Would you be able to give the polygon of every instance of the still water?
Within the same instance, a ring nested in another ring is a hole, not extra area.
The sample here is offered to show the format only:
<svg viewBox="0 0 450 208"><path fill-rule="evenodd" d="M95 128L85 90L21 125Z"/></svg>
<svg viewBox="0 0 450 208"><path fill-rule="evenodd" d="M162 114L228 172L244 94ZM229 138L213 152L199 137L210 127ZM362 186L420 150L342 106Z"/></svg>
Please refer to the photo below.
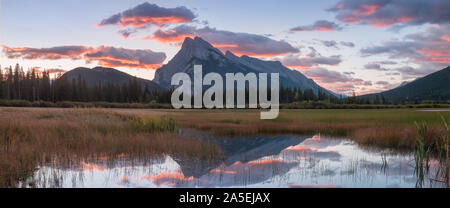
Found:
<svg viewBox="0 0 450 208"><path fill-rule="evenodd" d="M82 162L75 168L40 167L33 177L38 187L115 187L120 188L143 187L289 187L293 188L312 187L322 188L339 187L416 187L418 180L415 173L414 154L401 153L364 148L347 139L325 138L318 135L310 137L284 136L274 137L220 138L209 138L206 142L216 144L224 151L223 159L203 161L192 158L177 158L170 155L150 159L144 163L133 162L125 157L113 163L104 161ZM445 185L432 179L438 163L433 160L429 162L430 171L422 181L422 187L441 187Z"/></svg>

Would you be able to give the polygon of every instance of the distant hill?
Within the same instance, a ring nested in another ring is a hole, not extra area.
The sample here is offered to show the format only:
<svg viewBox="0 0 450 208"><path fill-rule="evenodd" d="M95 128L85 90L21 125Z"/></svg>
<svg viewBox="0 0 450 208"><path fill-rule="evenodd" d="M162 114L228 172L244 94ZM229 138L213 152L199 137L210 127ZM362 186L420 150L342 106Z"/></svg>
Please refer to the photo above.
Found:
<svg viewBox="0 0 450 208"><path fill-rule="evenodd" d="M449 67L433 73L421 78L419 78L411 82L403 84L396 88L383 92L375 94L371 94L360 96L361 99L366 99L373 100L378 94L380 98L383 95L386 100L394 102L411 102L427 100L450 100L450 65Z"/></svg>
<svg viewBox="0 0 450 208"><path fill-rule="evenodd" d="M239 57L228 51L224 54L218 49L212 46L211 44L199 37L193 39L188 37L184 41L180 50L168 63L157 69L154 81L164 88L171 88L171 78L175 73L182 72L188 73L192 80L193 74L193 65L197 64L201 64L203 69L203 74L214 72L221 74L223 78L226 73L236 73L240 72L246 74L250 72L257 73L279 73L280 79L280 85L284 87L299 88L303 90L312 89L317 96L319 89L326 94L336 96L337 94L323 88L317 84L311 79L308 78L298 71L290 69L284 66L278 61L266 61L250 57L244 55Z"/></svg>
<svg viewBox="0 0 450 208"><path fill-rule="evenodd" d="M135 78L135 77L128 74L120 71L113 68L97 67L90 69L91 68L78 67L63 74L62 77L66 77L70 81L73 79L77 80L80 75L85 81L87 87L92 87L100 83L105 84L109 83L122 86L124 83L128 83L131 79ZM143 87L147 86L150 91L159 91L164 90L160 86L152 81L140 78L137 78L141 83L142 88Z"/></svg>

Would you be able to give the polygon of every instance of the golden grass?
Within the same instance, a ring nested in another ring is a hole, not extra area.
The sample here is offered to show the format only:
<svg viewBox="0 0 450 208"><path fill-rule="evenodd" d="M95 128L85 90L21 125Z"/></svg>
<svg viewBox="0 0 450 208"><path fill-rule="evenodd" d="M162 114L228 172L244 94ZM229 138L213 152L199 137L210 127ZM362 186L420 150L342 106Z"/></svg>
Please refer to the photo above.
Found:
<svg viewBox="0 0 450 208"><path fill-rule="evenodd" d="M218 135L238 136L243 135L268 134L286 134L309 135L320 133L325 135L343 137L347 137L361 144L388 148L414 150L417 133L417 129L414 122L425 122L431 126L428 130L426 137L427 140L432 140L440 137L437 135L443 131L440 115L450 119L450 112L423 112L410 109L357 110L350 109L346 110L282 110L278 118L274 120L259 120L259 111L253 110L242 110L226 111L222 110L200 111L195 110L183 111L178 111L170 116L175 118L180 126L190 128L206 131Z"/></svg>
<svg viewBox="0 0 450 208"><path fill-rule="evenodd" d="M80 165L81 162L101 158L113 161L124 156L133 160L147 160L153 156L159 156L163 154L169 154L175 157L189 157L201 159L210 159L214 157L220 157L220 149L213 146L207 146L195 140L172 133L172 124L168 119L155 116L143 118L115 113L110 111L90 109L44 110L2 109L0 113L0 170L0 187L14 187L31 176L37 167L43 165L65 166L69 167Z"/></svg>

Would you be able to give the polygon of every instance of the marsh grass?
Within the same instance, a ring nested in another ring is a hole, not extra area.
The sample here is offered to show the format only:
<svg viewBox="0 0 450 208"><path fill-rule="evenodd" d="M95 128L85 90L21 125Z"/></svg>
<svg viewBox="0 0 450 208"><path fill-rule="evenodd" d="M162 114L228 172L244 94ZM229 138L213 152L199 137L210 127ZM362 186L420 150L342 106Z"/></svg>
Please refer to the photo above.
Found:
<svg viewBox="0 0 450 208"><path fill-rule="evenodd" d="M430 127L426 122L416 123L418 134L416 138L415 151L414 158L415 156L415 173L418 178L416 185L416 187L423 187L424 182L427 178L430 172L430 166L432 158L437 158L438 162L435 175L433 178L429 178L428 180L442 183L448 188L450 184L450 177L449 150L449 145L450 141L449 134L449 127L447 122L445 118L441 115L442 123L442 128L436 134L436 130L430 137Z"/></svg>
<svg viewBox="0 0 450 208"><path fill-rule="evenodd" d="M133 127L136 131L152 133L152 132L165 131L174 132L176 129L176 124L174 119L164 116L156 118L147 118L133 117L129 116L125 118L128 122L131 122Z"/></svg>
<svg viewBox="0 0 450 208"><path fill-rule="evenodd" d="M188 135L177 134L177 128L192 128L216 135L229 137L251 135L280 135L284 134L307 135L319 134L336 137L345 137L353 140L362 146L379 147L399 150L416 151L418 166L425 170L429 163L426 158L430 156L438 157L442 167L439 171L444 178L438 178L439 181L448 180L449 164L449 132L447 123L444 118L450 117L450 112L442 112L443 119L436 112L420 112L408 109L358 110L282 110L276 120L259 120L259 110L176 110L114 109L108 110L91 108L85 109L0 108L0 115L0 187L13 187L31 176L37 167L49 165L60 167L74 167L85 161L94 161L105 158L112 163L125 157L132 160L145 161L150 157L159 156L166 154L179 158L183 157L201 160L213 161L222 157L224 153L212 143L203 142ZM414 121L421 121L426 127L415 126Z"/></svg>
<svg viewBox="0 0 450 208"><path fill-rule="evenodd" d="M438 114L434 112L423 112L407 109L357 110L352 109L342 110L324 110L282 110L278 118L274 120L259 120L259 111L244 110L226 111L215 110L207 111L179 111L172 115L179 125L184 128L191 128L211 133L217 135L223 135L232 137L236 136L255 135L259 134L268 135L293 134L300 135L310 135L319 134L336 137L346 137L351 139L364 146L373 146L408 151L414 150L416 139L418 132L413 122L420 121L426 122L429 126L428 133L424 136L434 139L433 135L438 134L442 129L440 118ZM441 112L446 116L450 116L450 112Z"/></svg>
<svg viewBox="0 0 450 208"><path fill-rule="evenodd" d="M0 112L0 146L0 187L15 187L21 184L25 186L32 186L32 184L23 184L31 177L38 167L45 166L51 166L61 168L68 168L80 166L83 162L106 160L113 163L126 157L128 160L145 162L151 157L157 157L165 154L169 154L175 157L188 157L201 160L206 160L221 157L221 150L213 145L206 145L194 139L190 139L175 133L176 124L173 119L163 116L146 116L142 117L103 110L93 109L57 109L53 110L17 111L9 110Z"/></svg>
<svg viewBox="0 0 450 208"><path fill-rule="evenodd" d="M444 131L441 135L440 139L437 140L437 157L439 162L439 166L436 175L436 179L437 177L440 182L443 182L446 186L448 189L450 186L450 128L446 119L442 116L442 122L444 127Z"/></svg>

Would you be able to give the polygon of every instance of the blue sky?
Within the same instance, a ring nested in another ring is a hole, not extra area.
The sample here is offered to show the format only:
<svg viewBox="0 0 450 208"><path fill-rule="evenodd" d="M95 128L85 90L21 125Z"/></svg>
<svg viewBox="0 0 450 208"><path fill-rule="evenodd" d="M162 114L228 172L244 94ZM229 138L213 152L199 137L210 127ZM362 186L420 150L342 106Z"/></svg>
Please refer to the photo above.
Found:
<svg viewBox="0 0 450 208"><path fill-rule="evenodd" d="M170 60L180 48L179 41L168 41L169 35L198 35L217 46L223 51L230 50L240 55L247 54L269 60L279 60L290 68L295 69L316 80L320 84L340 93L348 93L354 90L359 94L389 89L405 81L409 81L448 66L450 59L448 55L450 41L445 34L449 34L449 2L438 0L423 1L379 0L271 1L267 0L227 1L203 0L173 1L94 0L90 1L74 0L59 1L55 0L0 0L0 44L3 48L0 58L2 68L19 62L24 68L41 67L40 70L49 69L59 69L68 70L80 66L108 65L137 76L152 79L156 68ZM184 22L156 23L151 21L139 26L121 23L107 24L97 27L100 23L116 14L121 14L124 19L126 10L139 11L154 18L156 13L180 15ZM77 57L63 56L40 55L61 46L83 46L83 54L79 53ZM137 55L133 63L120 59L123 53ZM126 39L118 32L124 28L134 32ZM234 46L234 41L239 41L240 47ZM162 36L155 38L158 30ZM263 52L276 54L268 55Z"/></svg>

